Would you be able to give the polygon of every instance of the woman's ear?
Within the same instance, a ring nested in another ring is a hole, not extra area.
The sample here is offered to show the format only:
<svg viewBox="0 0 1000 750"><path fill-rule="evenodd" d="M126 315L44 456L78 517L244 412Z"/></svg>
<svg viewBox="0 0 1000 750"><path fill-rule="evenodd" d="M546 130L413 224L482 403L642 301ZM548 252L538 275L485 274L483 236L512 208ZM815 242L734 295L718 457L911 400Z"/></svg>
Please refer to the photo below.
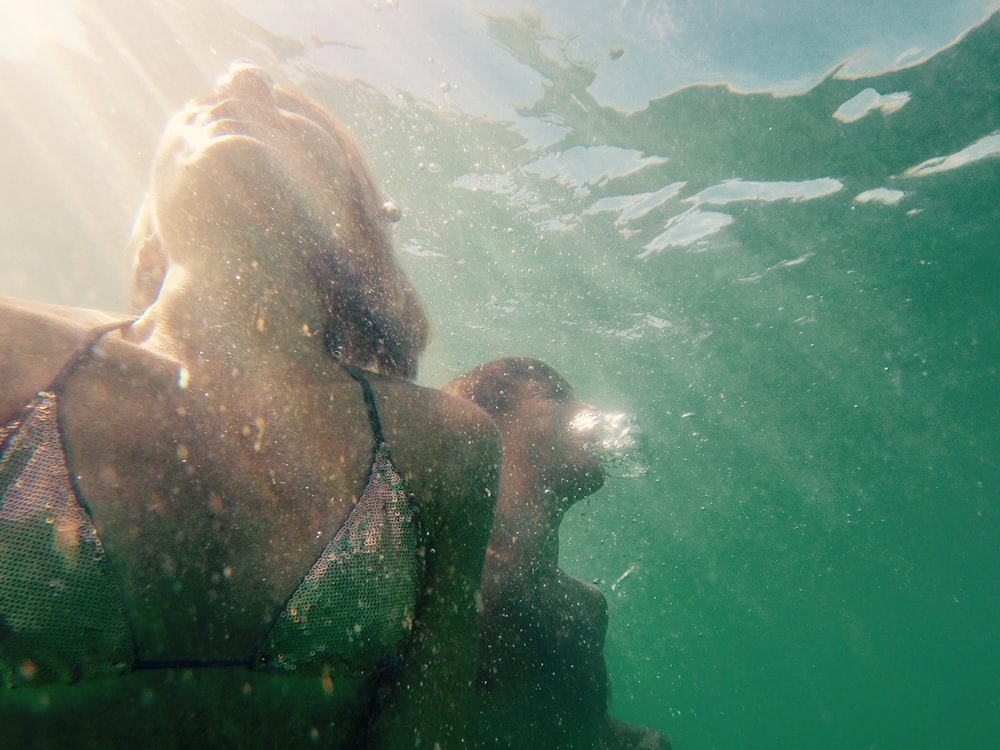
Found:
<svg viewBox="0 0 1000 750"><path fill-rule="evenodd" d="M160 292L166 273L166 259L161 247L159 236L155 233L147 236L138 241L138 245L133 251L134 258L129 299L131 310L136 313L142 312L154 302Z"/></svg>

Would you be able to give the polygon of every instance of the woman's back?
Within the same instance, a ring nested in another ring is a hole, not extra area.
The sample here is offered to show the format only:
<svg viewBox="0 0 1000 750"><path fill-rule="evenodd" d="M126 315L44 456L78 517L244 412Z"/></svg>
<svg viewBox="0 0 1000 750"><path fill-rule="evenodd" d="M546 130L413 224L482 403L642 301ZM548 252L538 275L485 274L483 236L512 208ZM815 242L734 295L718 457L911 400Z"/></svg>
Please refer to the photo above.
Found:
<svg viewBox="0 0 1000 750"><path fill-rule="evenodd" d="M238 63L208 96L190 102L168 125L154 159L151 184L130 241L135 319L119 326L100 313L9 301L0 304L0 541L1 569L22 575L0 579L0 660L7 682L28 687L0 691L0 708L22 736L52 737L60 725L82 737L131 736L130 744L181 745L171 723L215 745L284 745L312 735L335 746L447 746L465 736L462 707L474 667L475 602L492 515L499 460L496 428L472 406L409 384L427 336L427 321L412 285L395 262L383 203L353 139L318 103L273 84L260 69ZM273 699L274 723L231 735L242 715L265 716ZM126 673L69 687L44 683L110 673Z"/></svg>
<svg viewBox="0 0 1000 750"><path fill-rule="evenodd" d="M53 403L58 447L65 454L66 482L92 521L129 627L136 666L175 666L165 673L138 673L81 687L55 686L3 694L0 704L18 717L11 725L30 734L34 715L51 739L60 725L80 736L104 737L111 730L151 737L158 731L146 704L157 704L173 720L189 711L267 712L268 707L289 718L288 731L312 733L363 717L376 671L341 670L336 653L308 659L294 668L315 678L283 680L273 675L207 664L247 665L285 610L287 601L349 518L358 526L357 502L369 483L376 438L362 383L332 359L320 370L286 365L247 373L210 362L183 365L130 339L127 322L86 343L97 319L89 313L78 324L72 311L14 304L0 309L6 324L0 328L0 351L9 353L0 366L6 382L0 419L4 425L22 413L32 394L58 384ZM421 622L399 622L399 630L420 632L415 649L467 635L481 558L476 558L489 524L488 486L496 474L481 446L495 444L492 424L462 402L402 381L364 374L391 459L405 479L417 529L408 541L420 563L419 592L431 587L437 596L413 603L412 612ZM102 703L133 706L135 725L119 710L111 723ZM458 615L435 601L467 599L466 613ZM293 719L313 706L317 715L305 723ZM30 685L33 666L24 663L18 673ZM379 602L379 579L364 582ZM385 643L382 653L400 653L399 643ZM229 732L225 721L212 721L213 731ZM358 736L342 726L341 739Z"/></svg>

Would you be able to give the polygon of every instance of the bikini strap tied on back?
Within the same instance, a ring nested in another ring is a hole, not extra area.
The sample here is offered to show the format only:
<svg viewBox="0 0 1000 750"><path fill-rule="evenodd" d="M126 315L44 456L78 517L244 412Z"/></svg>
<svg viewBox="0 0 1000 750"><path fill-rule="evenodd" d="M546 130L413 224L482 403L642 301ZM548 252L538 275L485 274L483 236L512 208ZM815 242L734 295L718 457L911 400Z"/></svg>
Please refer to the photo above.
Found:
<svg viewBox="0 0 1000 750"><path fill-rule="evenodd" d="M367 379L360 369L349 365L342 365L343 368L361 387L375 441L375 450L377 450L385 441L377 409L373 392Z"/></svg>
<svg viewBox="0 0 1000 750"><path fill-rule="evenodd" d="M121 330L133 323L135 319L125 320L99 326L87 332L84 340L67 361L49 385L46 391L59 394L68 380L85 359L92 355L94 348L105 335L116 330Z"/></svg>

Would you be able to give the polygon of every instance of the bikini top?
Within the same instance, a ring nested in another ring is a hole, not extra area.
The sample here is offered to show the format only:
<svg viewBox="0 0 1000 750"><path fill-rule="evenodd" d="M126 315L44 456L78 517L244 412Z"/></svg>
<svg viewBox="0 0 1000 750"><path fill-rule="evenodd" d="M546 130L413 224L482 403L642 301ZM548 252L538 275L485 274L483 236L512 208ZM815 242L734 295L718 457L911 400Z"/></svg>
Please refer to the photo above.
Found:
<svg viewBox="0 0 1000 750"><path fill-rule="evenodd" d="M411 631L424 574L424 535L415 503L389 456L371 387L360 370L344 367L362 389L375 444L366 487L347 518L287 600L251 653L243 660L143 660L136 649L123 604L122 592L105 561L105 550L87 508L78 495L68 469L58 413L59 396L76 367L89 356L103 335L122 326L118 324L95 330L46 390L38 392L17 418L0 427L0 687L88 678L149 668L243 666L256 670L305 673L366 674L394 662Z"/></svg>

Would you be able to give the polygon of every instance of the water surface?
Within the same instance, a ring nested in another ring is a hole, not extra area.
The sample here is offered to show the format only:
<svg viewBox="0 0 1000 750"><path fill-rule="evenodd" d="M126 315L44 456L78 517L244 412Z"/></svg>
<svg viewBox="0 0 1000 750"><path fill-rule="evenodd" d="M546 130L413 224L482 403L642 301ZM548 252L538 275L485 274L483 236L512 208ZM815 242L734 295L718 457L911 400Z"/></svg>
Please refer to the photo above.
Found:
<svg viewBox="0 0 1000 750"><path fill-rule="evenodd" d="M1000 16L990 2L846 3L538 2L523 16L506 4L444 2L128 3L94 0L51 6L53 17L40 22L25 3L14 2L19 33L0 36L3 168L0 172L0 292L105 308L123 307L123 248L161 126L186 98L201 92L237 57L251 58L330 105L358 135L386 191L404 210L397 237L401 256L427 302L435 333L420 380L435 386L482 360L510 354L541 356L567 375L588 402L639 414L651 443L647 475L612 483L570 515L561 535L563 567L602 588L612 609L608 648L615 716L664 729L678 750L991 747L1000 733L998 437L1000 342Z"/></svg>

